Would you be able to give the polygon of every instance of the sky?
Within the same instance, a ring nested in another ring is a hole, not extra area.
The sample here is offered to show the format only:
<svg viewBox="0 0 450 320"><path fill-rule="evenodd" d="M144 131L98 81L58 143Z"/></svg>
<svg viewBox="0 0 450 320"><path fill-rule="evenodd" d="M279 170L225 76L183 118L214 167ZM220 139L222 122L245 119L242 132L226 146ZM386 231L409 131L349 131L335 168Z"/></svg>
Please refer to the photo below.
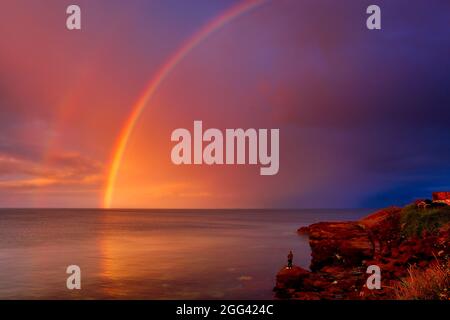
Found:
<svg viewBox="0 0 450 320"><path fill-rule="evenodd" d="M414 1L376 1L381 8L382 30L367 30L365 10L373 1L289 0L267 0L234 17L206 36L174 65L147 101L130 134L112 188L110 207L142 208L371 208L405 204L417 198L430 197L433 191L450 190L450 5L446 0ZM5 0L1 3L0 18L0 207L103 207L120 136L137 102L161 69L204 26L245 1L217 0L128 0L76 0L82 11L82 30L68 31L65 24L67 7L75 1L55 0L37 1ZM170 161L171 132L177 128L193 129L193 120L202 120L205 128L280 128L280 171L274 176L259 176L259 166L176 166Z"/></svg>

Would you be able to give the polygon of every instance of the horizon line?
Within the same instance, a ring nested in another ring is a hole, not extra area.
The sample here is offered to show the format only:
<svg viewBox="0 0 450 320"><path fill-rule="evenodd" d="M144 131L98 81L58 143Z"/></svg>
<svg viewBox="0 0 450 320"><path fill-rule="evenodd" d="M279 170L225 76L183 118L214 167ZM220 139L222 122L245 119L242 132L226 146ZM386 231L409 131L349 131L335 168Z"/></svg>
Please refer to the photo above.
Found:
<svg viewBox="0 0 450 320"><path fill-rule="evenodd" d="M390 205L392 206L369 207L334 207L312 208L303 207L297 208L276 207L270 208L124 208L113 208L91 207L0 207L0 210L91 210L110 211L133 210L162 210L166 211L171 210L176 211L201 210L199 211L218 210L230 211L239 210L282 210L286 211L295 210L378 210L384 208L395 207L398 205Z"/></svg>

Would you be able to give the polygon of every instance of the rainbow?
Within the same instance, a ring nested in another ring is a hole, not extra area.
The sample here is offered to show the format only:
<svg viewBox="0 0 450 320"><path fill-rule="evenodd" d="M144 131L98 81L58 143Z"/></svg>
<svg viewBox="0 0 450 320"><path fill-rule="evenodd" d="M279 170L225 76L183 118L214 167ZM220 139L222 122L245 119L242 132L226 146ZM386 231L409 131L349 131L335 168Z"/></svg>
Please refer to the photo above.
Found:
<svg viewBox="0 0 450 320"><path fill-rule="evenodd" d="M213 33L231 21L245 13L261 5L270 0L245 0L232 7L219 15L204 26L191 37L161 66L159 70L151 80L140 97L132 108L132 111L124 125L118 137L113 153L106 184L103 200L103 207L110 209L118 172L130 137L138 120L145 109L148 102L162 83L183 58L187 55L204 40Z"/></svg>

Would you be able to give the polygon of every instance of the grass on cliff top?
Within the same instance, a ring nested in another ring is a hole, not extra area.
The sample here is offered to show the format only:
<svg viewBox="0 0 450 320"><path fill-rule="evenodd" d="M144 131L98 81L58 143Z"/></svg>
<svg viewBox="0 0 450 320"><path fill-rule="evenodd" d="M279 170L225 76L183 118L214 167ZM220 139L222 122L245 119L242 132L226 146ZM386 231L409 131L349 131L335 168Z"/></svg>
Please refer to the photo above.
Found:
<svg viewBox="0 0 450 320"><path fill-rule="evenodd" d="M410 266L408 270L409 276L401 281L393 288L397 299L402 300L450 300L450 270L447 264L440 263L437 261L424 271L414 266Z"/></svg>
<svg viewBox="0 0 450 320"><path fill-rule="evenodd" d="M450 206L436 207L432 208L420 209L413 204L403 208L401 218L402 227L402 231L405 236L421 236L424 230L425 231L432 233L436 231L445 224L450 223Z"/></svg>

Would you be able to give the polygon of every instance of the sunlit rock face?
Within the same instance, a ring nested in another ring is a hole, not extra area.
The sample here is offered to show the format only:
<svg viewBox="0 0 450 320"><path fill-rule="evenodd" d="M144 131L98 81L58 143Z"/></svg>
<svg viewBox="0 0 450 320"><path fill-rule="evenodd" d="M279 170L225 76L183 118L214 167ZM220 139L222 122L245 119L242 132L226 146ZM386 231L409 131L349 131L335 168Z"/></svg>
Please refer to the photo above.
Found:
<svg viewBox="0 0 450 320"><path fill-rule="evenodd" d="M283 299L398 299L399 279L408 279L411 265L421 274L425 272L432 272L437 264L447 268L450 251L450 221L445 217L450 209L445 205L434 203L429 200L416 200L415 205L410 205L403 208L391 207L377 211L357 221L327 222L320 222L298 229L298 233L308 236L311 249L311 260L310 271L295 266L291 269L282 268L277 275L274 291L277 297ZM371 266L378 266L382 274L382 287L377 290L370 290L367 284L368 271ZM440 227L427 229L423 217L434 213ZM434 202L449 201L450 192L433 193ZM439 298L447 297L446 289ZM417 205L424 202L423 207Z"/></svg>
<svg viewBox="0 0 450 320"><path fill-rule="evenodd" d="M447 203L445 204L450 205L450 192L434 192L432 195L433 201L436 202Z"/></svg>

